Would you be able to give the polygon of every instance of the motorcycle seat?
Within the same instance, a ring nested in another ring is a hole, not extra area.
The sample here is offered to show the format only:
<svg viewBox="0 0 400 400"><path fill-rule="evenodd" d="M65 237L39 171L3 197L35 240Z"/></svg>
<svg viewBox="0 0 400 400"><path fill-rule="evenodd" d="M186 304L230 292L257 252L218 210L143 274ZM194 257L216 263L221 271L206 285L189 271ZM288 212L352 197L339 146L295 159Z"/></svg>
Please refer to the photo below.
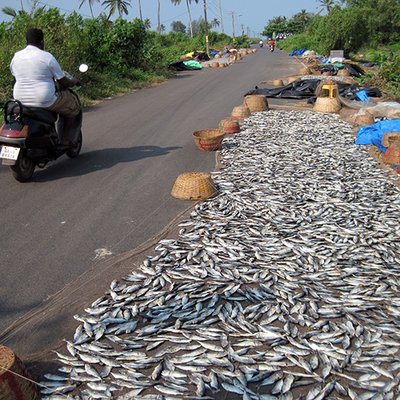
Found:
<svg viewBox="0 0 400 400"><path fill-rule="evenodd" d="M53 124L56 122L57 118L57 113L50 111L47 110L42 108L34 107L23 106L23 115L28 118L44 122L49 124Z"/></svg>

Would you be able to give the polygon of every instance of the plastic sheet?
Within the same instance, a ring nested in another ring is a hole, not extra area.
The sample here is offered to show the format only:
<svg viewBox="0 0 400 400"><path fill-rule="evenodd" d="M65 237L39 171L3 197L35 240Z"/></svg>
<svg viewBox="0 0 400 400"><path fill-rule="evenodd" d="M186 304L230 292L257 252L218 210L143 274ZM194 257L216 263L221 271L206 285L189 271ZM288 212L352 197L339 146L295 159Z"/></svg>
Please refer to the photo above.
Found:
<svg viewBox="0 0 400 400"><path fill-rule="evenodd" d="M316 99L315 90L322 80L318 79L309 79L305 80L297 80L285 86L271 89L261 89L257 87L253 90L249 91L245 95L257 94L272 98L283 98L300 99L309 98L308 103L314 103ZM353 100L357 99L357 93L364 90L369 97L380 97L381 93L379 89L362 86L355 84L353 85L339 82L338 85L340 95L346 99Z"/></svg>
<svg viewBox="0 0 400 400"><path fill-rule="evenodd" d="M382 141L383 137L386 132L400 132L400 119L395 120L386 120L380 121L370 126L362 127L358 129L357 136L355 144L360 145L370 145L372 144L379 148L382 152L386 152L386 147L382 145Z"/></svg>

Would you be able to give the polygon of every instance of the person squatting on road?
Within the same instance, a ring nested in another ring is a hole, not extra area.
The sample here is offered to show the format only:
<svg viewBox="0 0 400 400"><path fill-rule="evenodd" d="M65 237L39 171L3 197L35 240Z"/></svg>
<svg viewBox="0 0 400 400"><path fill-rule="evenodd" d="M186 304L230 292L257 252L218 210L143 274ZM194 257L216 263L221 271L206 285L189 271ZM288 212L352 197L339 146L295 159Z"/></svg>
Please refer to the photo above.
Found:
<svg viewBox="0 0 400 400"><path fill-rule="evenodd" d="M66 75L55 58L51 53L44 51L44 35L42 30L35 28L31 28L26 33L26 38L27 46L23 49L15 53L10 65L11 72L15 79L13 91L14 99L19 100L22 104L27 106L43 108L62 115L68 119L76 117L81 112L81 105L78 98L71 91L67 89L75 85L80 85L80 80Z"/></svg>

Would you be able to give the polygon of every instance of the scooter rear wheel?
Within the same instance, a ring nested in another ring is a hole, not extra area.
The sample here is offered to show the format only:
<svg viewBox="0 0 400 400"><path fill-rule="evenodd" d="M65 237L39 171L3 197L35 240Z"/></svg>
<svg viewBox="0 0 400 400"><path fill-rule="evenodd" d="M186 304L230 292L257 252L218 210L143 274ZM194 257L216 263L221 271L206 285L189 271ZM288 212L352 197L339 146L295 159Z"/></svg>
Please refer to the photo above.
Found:
<svg viewBox="0 0 400 400"><path fill-rule="evenodd" d="M25 155L26 154L21 154L14 165L10 167L12 171L12 173L15 179L20 182L25 182L29 180L30 180L33 175L35 167L35 164L33 160Z"/></svg>
<svg viewBox="0 0 400 400"><path fill-rule="evenodd" d="M76 144L67 151L66 154L69 158L77 158L80 153L82 146L83 139L82 135L82 131L80 131L79 134Z"/></svg>

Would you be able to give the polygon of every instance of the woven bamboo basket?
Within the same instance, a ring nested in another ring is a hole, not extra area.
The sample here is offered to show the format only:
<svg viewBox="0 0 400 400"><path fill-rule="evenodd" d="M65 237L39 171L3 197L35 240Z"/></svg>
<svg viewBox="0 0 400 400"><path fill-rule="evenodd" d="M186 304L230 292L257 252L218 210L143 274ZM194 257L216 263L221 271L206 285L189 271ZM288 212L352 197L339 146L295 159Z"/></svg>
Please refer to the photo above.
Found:
<svg viewBox="0 0 400 400"><path fill-rule="evenodd" d="M214 58L217 59L221 58L221 56L218 52L218 54L215 54Z"/></svg>
<svg viewBox="0 0 400 400"><path fill-rule="evenodd" d="M249 108L251 113L252 112L259 112L269 110L269 108L267 100L265 96L261 95L249 95L245 97L244 102L243 104Z"/></svg>
<svg viewBox="0 0 400 400"><path fill-rule="evenodd" d="M382 145L385 147L389 147L391 143L395 142L400 140L400 132L385 132L382 139Z"/></svg>
<svg viewBox="0 0 400 400"><path fill-rule="evenodd" d="M282 86L284 85L282 79L276 79L272 81L272 85L275 86Z"/></svg>
<svg viewBox="0 0 400 400"><path fill-rule="evenodd" d="M386 151L383 157L384 162L389 165L393 165L400 166L400 133L397 133L397 135L388 135L388 146Z"/></svg>
<svg viewBox="0 0 400 400"><path fill-rule="evenodd" d="M292 76L288 77L286 81L287 81L287 84L289 84L298 80L299 80L299 77L297 76Z"/></svg>
<svg viewBox="0 0 400 400"><path fill-rule="evenodd" d="M38 393L36 385L29 381L21 377L31 379L23 364L13 352L8 348L0 344L0 400L34 400L38 399Z"/></svg>
<svg viewBox="0 0 400 400"><path fill-rule="evenodd" d="M204 172L186 172L178 176L173 186L171 193L172 196L178 199L185 200L202 200L210 198L216 195L218 192L212 179L210 173Z"/></svg>
<svg viewBox="0 0 400 400"><path fill-rule="evenodd" d="M240 127L239 123L237 119L231 118L225 118L227 119L222 119L219 124L219 129L225 134L232 134L240 132Z"/></svg>
<svg viewBox="0 0 400 400"><path fill-rule="evenodd" d="M302 75L309 75L311 72L309 68L307 67L302 67L301 69L300 67L299 73Z"/></svg>
<svg viewBox="0 0 400 400"><path fill-rule="evenodd" d="M233 118L237 119L240 124L244 119L248 118L251 114L251 113L250 109L247 106L241 105L233 108L231 115Z"/></svg>
<svg viewBox="0 0 400 400"><path fill-rule="evenodd" d="M219 63L217 62L212 62L211 64L210 62L210 67L213 68L218 68L219 67Z"/></svg>
<svg viewBox="0 0 400 400"><path fill-rule="evenodd" d="M252 52L255 53L257 52L257 49L252 49Z"/></svg>
<svg viewBox="0 0 400 400"><path fill-rule="evenodd" d="M217 129L210 129L200 130L193 133L193 138L197 147L203 151L214 151L220 148L224 135L220 130L221 129L215 128Z"/></svg>
<svg viewBox="0 0 400 400"><path fill-rule="evenodd" d="M317 97L316 101L313 108L313 111L317 111L327 113L335 113L339 112L341 108L341 104L338 98L321 97Z"/></svg>
<svg viewBox="0 0 400 400"><path fill-rule="evenodd" d="M341 69L337 72L337 76L350 76L350 72L346 69Z"/></svg>
<svg viewBox="0 0 400 400"><path fill-rule="evenodd" d="M373 115L371 113L367 112L355 116L354 120L354 124L358 126L367 126L371 125L375 123L375 119Z"/></svg>
<svg viewBox="0 0 400 400"><path fill-rule="evenodd" d="M219 67L222 68L224 68L228 65L225 63L219 63Z"/></svg>

